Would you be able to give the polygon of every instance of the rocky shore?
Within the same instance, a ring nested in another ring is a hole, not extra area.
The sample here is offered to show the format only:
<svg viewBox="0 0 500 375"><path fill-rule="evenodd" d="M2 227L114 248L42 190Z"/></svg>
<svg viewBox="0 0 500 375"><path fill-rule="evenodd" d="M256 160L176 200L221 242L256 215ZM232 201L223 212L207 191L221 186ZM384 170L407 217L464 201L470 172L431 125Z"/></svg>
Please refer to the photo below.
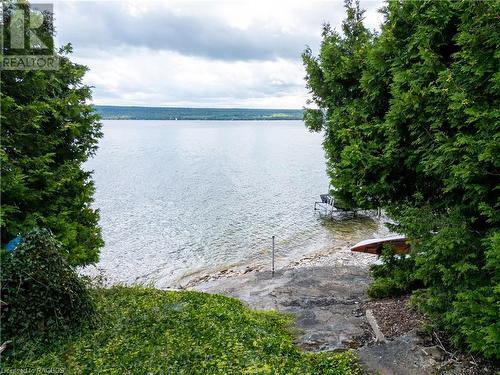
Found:
<svg viewBox="0 0 500 375"><path fill-rule="evenodd" d="M353 254L345 247L332 249L300 259L273 273L269 270L249 267L237 270L227 270L190 280L184 287L195 290L226 295L240 299L252 308L267 310L271 309L295 315L296 343L306 351L342 350L349 348L357 350L361 361L369 372L378 372L382 374L433 374L438 373L451 374L476 373L463 368L459 361L454 361L444 347L421 332L423 318L410 307L406 298L371 301L365 292L371 280L368 267L377 258L363 254Z"/></svg>

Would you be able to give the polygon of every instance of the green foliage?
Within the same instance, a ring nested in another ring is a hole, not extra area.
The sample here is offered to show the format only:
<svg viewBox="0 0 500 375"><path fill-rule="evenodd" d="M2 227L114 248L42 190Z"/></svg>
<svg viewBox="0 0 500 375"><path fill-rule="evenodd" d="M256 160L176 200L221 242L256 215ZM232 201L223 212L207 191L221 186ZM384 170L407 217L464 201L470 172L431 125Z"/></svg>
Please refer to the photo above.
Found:
<svg viewBox="0 0 500 375"><path fill-rule="evenodd" d="M500 321L499 317L500 305L500 274L498 273L500 256L500 231L496 230L484 240L486 251L486 265L482 269L483 283L479 278L474 260L464 261L470 259L474 252L462 252L461 261L450 261L452 269L448 270L441 265L435 272L449 282L449 289L437 287L433 284L428 288L415 294L413 299L422 310L432 314L442 314L442 325L450 331L454 329L458 330L453 337L455 344L460 345L467 342L471 350L482 353L488 357L498 357L498 344L500 340ZM458 249L450 246L451 251ZM421 272L426 275L431 272ZM457 284L457 278L461 278ZM442 252L436 251L437 255Z"/></svg>
<svg viewBox="0 0 500 375"><path fill-rule="evenodd" d="M321 130L323 125L324 117L324 116L321 110L315 109L309 109L305 108L304 111L303 118L305 123L311 132L317 132Z"/></svg>
<svg viewBox="0 0 500 375"><path fill-rule="evenodd" d="M56 51L53 46L53 31L50 24L44 23L43 27L37 30L37 34L51 49L46 54L55 53L59 60L59 70L3 70L1 76L0 114L1 128L1 148L0 152L2 205L0 213L1 241L3 245L19 233L23 234L38 225L49 228L68 251L66 255L69 262L74 265L91 263L98 259L98 252L103 243L98 225L98 213L91 206L94 189L90 172L82 171L82 164L95 152L97 141L101 134L98 116L87 102L91 95L90 87L82 84L82 78L87 70L85 66L72 63L67 56L71 51L71 45ZM2 2L7 23L13 2ZM16 5L29 11L28 5ZM8 27L4 39L9 40Z"/></svg>
<svg viewBox="0 0 500 375"><path fill-rule="evenodd" d="M379 280L370 288L373 295L402 292L417 285L412 282L419 279L426 288L418 293L418 305L435 323L453 334L455 342L490 357L500 358L499 321L499 246L489 239L498 237L500 217L500 203L498 191L500 184L500 71L500 31L498 27L499 1L389 1L383 11L385 18L380 34L372 34L362 26L362 13L357 5L347 0L347 17L341 34L324 27L322 47L317 57L308 49L303 56L307 82L316 105L326 114L319 127L315 117L304 119L311 130L324 130L328 169L336 198L351 206L370 208L381 205L398 224L395 230L408 236L412 242L411 263L374 272Z"/></svg>
<svg viewBox="0 0 500 375"><path fill-rule="evenodd" d="M50 332L58 332L80 326L83 322L92 322L95 317L95 306L85 283L68 263L62 255L63 250L57 240L45 229L35 229L27 235L11 254L1 249L1 292L2 300L6 305L1 308L1 331L3 341L17 337L23 342L27 339L44 338Z"/></svg>
<svg viewBox="0 0 500 375"><path fill-rule="evenodd" d="M456 300L453 304L453 309L446 316L446 321L453 326L457 326L460 331L460 336L455 335L455 340L460 340L463 336L474 352L483 352L486 356L491 357L497 356L498 344L500 341L500 321L498 318L500 307L500 288L481 287L474 290L470 290L458 294ZM457 345L462 342L456 341Z"/></svg>
<svg viewBox="0 0 500 375"><path fill-rule="evenodd" d="M97 291L99 309L101 317L100 325L77 336L67 337L55 337L49 346L35 348L31 346L15 347L7 353L3 363L5 371L20 368L54 368L63 369L65 373L88 373L111 374L138 373L207 374L361 374L360 369L352 352L334 353L305 353L295 346L289 329L293 317L272 312L259 312L248 309L240 301L222 296L193 292L177 292L138 287L116 287Z"/></svg>
<svg viewBox="0 0 500 375"><path fill-rule="evenodd" d="M390 246L383 249L382 256L382 263L372 265L370 271L375 280L368 288L368 295L373 298L380 298L403 295L407 294L413 290L422 286L422 281L415 275L415 261L414 257L403 255L395 255L393 250Z"/></svg>

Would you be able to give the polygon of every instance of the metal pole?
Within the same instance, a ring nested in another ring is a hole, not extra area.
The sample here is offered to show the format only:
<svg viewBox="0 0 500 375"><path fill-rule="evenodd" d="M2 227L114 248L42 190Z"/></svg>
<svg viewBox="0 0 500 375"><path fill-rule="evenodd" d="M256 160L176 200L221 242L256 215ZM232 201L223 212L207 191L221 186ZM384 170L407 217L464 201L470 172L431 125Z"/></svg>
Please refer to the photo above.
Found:
<svg viewBox="0 0 500 375"><path fill-rule="evenodd" d="M275 237L273 234L272 239L272 275L274 278L275 266Z"/></svg>

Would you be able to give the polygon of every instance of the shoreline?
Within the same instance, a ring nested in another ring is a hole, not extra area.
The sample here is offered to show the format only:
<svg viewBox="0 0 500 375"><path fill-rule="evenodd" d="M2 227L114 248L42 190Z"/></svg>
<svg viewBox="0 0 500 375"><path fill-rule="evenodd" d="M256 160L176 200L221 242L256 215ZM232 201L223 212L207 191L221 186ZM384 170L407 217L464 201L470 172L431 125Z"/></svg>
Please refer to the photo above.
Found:
<svg viewBox="0 0 500 375"><path fill-rule="evenodd" d="M373 220L376 224L375 230L357 233L351 232L336 234L333 239L333 243L325 243L316 247L313 241L294 247L291 253L277 257L278 265L275 271L293 269L309 266L330 266L334 265L347 266L359 266L364 268L368 271L370 265L377 261L377 257L373 255L351 252L350 248L356 243L368 237L380 238L389 237L394 235L384 224L391 222L384 214L379 220L370 214L361 214L357 217L345 217L341 215L334 219L324 218L325 222L333 226L346 224L351 220ZM209 269L197 270L183 274L174 281L175 288L186 289L204 283L221 279L239 277L251 273L257 273L271 270L271 258L269 254L268 265L264 265L261 261L250 260L242 261L236 265L230 265L211 270Z"/></svg>
<svg viewBox="0 0 500 375"><path fill-rule="evenodd" d="M425 319L408 304L408 296L378 300L369 299L366 291L372 279L369 273L370 265L377 261L377 257L369 254L351 252L349 247L355 244L348 241L341 242L290 258L272 274L270 267L256 264L241 264L207 272L203 270L185 275L177 280L176 285L158 289L194 291L222 295L238 299L251 309L260 310L272 310L284 313L291 313L294 317L294 343L307 352L342 351L348 349L355 350L363 366L369 370L386 374L433 374L437 372L450 375L465 369L471 374L476 374L476 366L470 366L464 358L460 361L453 358L440 342L421 330Z"/></svg>
<svg viewBox="0 0 500 375"><path fill-rule="evenodd" d="M367 272L370 265L376 262L377 258L368 254L354 253L349 250L350 244L346 244L341 247L334 246L324 247L315 251L305 253L298 258L294 257L290 257L282 267L276 268L275 272L314 266L326 266L339 265L347 267L352 266L366 268ZM225 267L220 270L206 272L202 271L198 271L182 276L175 281L175 288L184 289L194 288L208 282L214 282L218 280L235 278L250 274L255 274L263 272L270 272L271 268L255 262L244 263L240 266L233 266Z"/></svg>
<svg viewBox="0 0 500 375"><path fill-rule="evenodd" d="M364 239L374 237L381 238L393 235L384 224L389 220L385 217L377 219L371 215L367 214L356 217L348 217L340 216L333 219L324 219L323 223L329 228L317 238L311 237L306 239L300 244L288 245L277 239L276 271L281 270L293 269L308 266L327 266L332 265L351 266L359 266L367 268L376 261L376 257L365 254L351 252L350 247ZM81 274L95 278L99 278L106 286L119 285L149 285L159 289L174 290L181 290L192 287L204 282L237 277L251 273L257 273L271 270L271 248L262 250L250 257L228 264L215 264L173 272L169 278L162 268L155 268L144 274L136 276L134 279L124 280L118 270L103 263L99 263L79 269Z"/></svg>
<svg viewBox="0 0 500 375"><path fill-rule="evenodd" d="M346 245L306 255L273 273L268 269L260 269L227 270L193 279L184 286L184 290L192 290L236 298L252 309L261 310L273 310L284 313L291 313L294 317L295 343L307 352L333 351L351 349L356 350L362 365L370 371L388 374L431 375L439 371L444 374L454 374L464 364L451 361L446 351L438 344L424 334L421 328L424 320L408 303L408 297L371 300L365 292L372 280L368 267L377 260L377 256L361 253L352 253Z"/></svg>

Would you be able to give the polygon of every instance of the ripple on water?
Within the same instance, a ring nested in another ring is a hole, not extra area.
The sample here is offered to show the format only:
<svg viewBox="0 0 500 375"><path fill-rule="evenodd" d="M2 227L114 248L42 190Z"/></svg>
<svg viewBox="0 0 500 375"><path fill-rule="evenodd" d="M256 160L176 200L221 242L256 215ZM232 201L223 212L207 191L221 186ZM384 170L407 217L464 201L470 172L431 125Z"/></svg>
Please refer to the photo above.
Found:
<svg viewBox="0 0 500 375"><path fill-rule="evenodd" d="M377 220L361 217L323 221L313 210L314 201L328 186L321 134L310 134L301 121L222 122L218 121L116 121L105 121L97 155L85 165L93 171L96 188L95 205L100 211L104 239L106 243L97 266L102 269L111 282L131 283L140 282L167 286L180 277L195 272L208 272L242 264L268 264L272 235L276 235L277 267L298 256L333 246L344 245L385 231Z"/></svg>

